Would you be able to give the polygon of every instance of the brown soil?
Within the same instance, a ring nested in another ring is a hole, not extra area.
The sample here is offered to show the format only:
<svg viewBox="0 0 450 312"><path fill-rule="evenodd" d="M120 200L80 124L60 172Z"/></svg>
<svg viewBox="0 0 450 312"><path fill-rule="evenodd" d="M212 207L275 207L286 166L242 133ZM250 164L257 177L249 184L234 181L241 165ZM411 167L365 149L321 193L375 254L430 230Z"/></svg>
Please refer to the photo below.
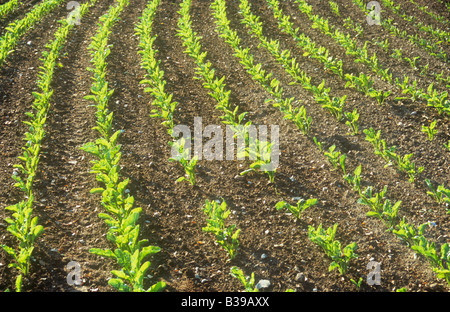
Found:
<svg viewBox="0 0 450 312"><path fill-rule="evenodd" d="M202 46L219 77L224 76L233 103L249 113L249 119L256 125L280 125L280 162L274 185L262 173L239 177L240 172L248 168L249 161L199 161L196 186L174 181L184 173L179 165L168 161L170 156L169 137L161 121L150 117L152 98L139 83L145 75L138 52L139 38L134 35L134 27L148 0L134 0L123 12L110 37L111 53L108 59L108 79L115 91L109 105L114 114L115 129L125 129L119 140L122 146L122 176L130 179L130 191L143 211L140 220L141 235L162 250L153 257L148 284L163 280L167 283L166 291L215 292L243 290L242 285L228 273L233 265L240 266L248 276L254 271L256 280L268 279L271 284L269 291L282 292L288 289L305 292L357 291L350 279L364 278L361 290L368 292L388 292L404 287L413 292L449 291L446 281L437 278L428 264L385 228L380 221L366 217L367 207L357 203L358 196L344 181L340 172L333 169L311 140L315 136L328 147L334 144L346 155L349 171L361 164L363 169L363 188L371 184L377 191L388 185L388 197L393 201L402 200L401 216L416 225L432 220L437 226L426 233L438 246L448 241L449 216L444 208L426 194L425 178L447 186L450 179L450 153L442 147L450 138L449 119L421 103L388 101L383 107L349 88L336 76L322 70L322 65L305 56L292 39L278 30L277 24L263 0L250 1L255 13L261 16L266 36L280 39L283 49L291 49L302 69L318 84L324 78L335 96L348 95L346 110L359 109L361 134L354 136L347 135L348 127L317 106L310 94L297 85L288 85L290 78L265 50L257 48L258 44L240 23L238 1L229 1L228 17L242 39L242 46L250 46L256 62L260 62L282 82L286 96L293 96L304 104L313 120L311 134L306 138L273 107L263 102L269 96L242 68L231 49L215 31L215 24L208 1L192 1L192 28L202 37ZM94 108L82 97L90 93L90 57L86 48L95 32L98 19L114 1L100 2L71 33L59 60L64 67L55 70L53 103L48 118L38 177L35 182L36 204L34 212L46 232L37 242L30 275L25 281L23 290L31 292L111 291L108 281L116 264L88 253L91 247L111 248L106 238L107 227L97 215L102 209L98 196L89 194L89 190L96 186L95 177L89 173L91 156L80 150L80 146L96 138ZM63 5L46 18L25 36L0 72L0 185L0 201L2 208L18 202L23 196L13 185L12 172L23 143L25 112L30 110L41 52L57 28L56 21L68 13ZM181 40L176 34L179 2L163 0L154 21L155 43L167 83L167 89L178 103L174 122L193 127L194 117L202 117L202 125L222 125L213 99L194 76L194 63L184 51ZM223 198L232 212L227 222L241 229L239 255L231 262L228 256L202 228L207 222L201 209L207 199L214 200ZM448 69L448 64L426 55L424 51L379 29L364 24L364 15L349 1L338 0L342 18L336 18L329 9L328 2L313 5L315 13L328 18L339 28L347 15L362 23L366 34L361 43L374 37L390 40L412 57L417 55L430 63L430 73ZM308 239L308 225L328 227L338 223L337 239L345 245L356 241L359 258L351 262L348 273L342 277L337 270L329 272L330 259ZM374 154L362 131L370 127L380 129L389 146L396 145L400 154L414 153L414 161L425 168L418 183L413 184ZM375 77L365 66L355 63L337 44L310 27L311 23L292 1L282 3L285 13L295 16L294 25L343 60L346 72L364 72ZM277 201L284 200L294 203L293 197L318 198L319 204L305 211L299 220L274 208ZM374 45L378 57L400 77L406 74L419 78L422 85L427 87L433 76L420 77L404 63L396 61ZM3 251L0 255L0 290L12 288L17 272L6 265L12 260ZM75 260L81 265L83 284L79 286L68 286L66 264ZM366 284L367 264L372 260L381 263L381 285ZM421 131L421 125L438 118L439 133L431 143ZM15 245L15 240L7 231L4 221L0 228L0 244ZM437 4L429 8L449 18L442 5ZM437 24L420 10L414 13L428 23ZM417 29L403 23L397 16L398 23L413 35ZM2 209L0 215L4 219L10 213ZM397 1L407 8L409 1Z"/></svg>

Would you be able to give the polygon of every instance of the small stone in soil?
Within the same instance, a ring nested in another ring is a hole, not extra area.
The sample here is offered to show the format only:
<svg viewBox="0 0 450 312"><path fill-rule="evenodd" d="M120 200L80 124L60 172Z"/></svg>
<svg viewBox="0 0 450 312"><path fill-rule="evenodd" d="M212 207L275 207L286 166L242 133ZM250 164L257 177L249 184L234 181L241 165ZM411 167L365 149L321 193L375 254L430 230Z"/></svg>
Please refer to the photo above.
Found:
<svg viewBox="0 0 450 312"><path fill-rule="evenodd" d="M257 283L256 288L259 290L270 287L270 281L268 280L261 280Z"/></svg>

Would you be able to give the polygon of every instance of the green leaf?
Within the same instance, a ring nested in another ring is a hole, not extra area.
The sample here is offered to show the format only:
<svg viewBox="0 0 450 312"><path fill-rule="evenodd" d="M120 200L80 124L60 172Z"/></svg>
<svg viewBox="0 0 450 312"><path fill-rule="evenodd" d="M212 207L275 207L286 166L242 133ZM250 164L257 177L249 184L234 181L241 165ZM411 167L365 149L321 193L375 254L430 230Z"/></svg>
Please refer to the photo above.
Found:
<svg viewBox="0 0 450 312"><path fill-rule="evenodd" d="M108 249L92 248L88 251L90 251L90 253L100 256L109 258L116 259L116 255L110 250Z"/></svg>
<svg viewBox="0 0 450 312"><path fill-rule="evenodd" d="M105 192L105 189L103 188L94 188L90 190L90 193L93 194L103 193L104 190Z"/></svg>
<svg viewBox="0 0 450 312"><path fill-rule="evenodd" d="M151 286L147 291L148 292L157 292L161 291L166 287L166 283L162 281L159 282Z"/></svg>
<svg viewBox="0 0 450 312"><path fill-rule="evenodd" d="M44 229L42 225L37 225L34 229L33 233L34 239L38 238L44 231Z"/></svg>
<svg viewBox="0 0 450 312"><path fill-rule="evenodd" d="M17 277L15 282L16 292L21 292L22 288L22 283L23 277L22 279L22 274L19 274Z"/></svg>
<svg viewBox="0 0 450 312"><path fill-rule="evenodd" d="M155 254L161 251L161 248L156 246L145 246L141 251L139 256L139 260L140 262L146 257L150 255Z"/></svg>
<svg viewBox="0 0 450 312"><path fill-rule="evenodd" d="M179 177L176 181L177 183L181 182L185 180L187 180L184 176L183 177Z"/></svg>
<svg viewBox="0 0 450 312"><path fill-rule="evenodd" d="M109 285L113 287L117 290L121 292L130 292L132 291L130 287L124 283L121 279L110 279L108 282Z"/></svg>
<svg viewBox="0 0 450 312"><path fill-rule="evenodd" d="M122 271L116 270L112 270L111 273L119 278L124 280L128 280L129 278L129 276Z"/></svg>
<svg viewBox="0 0 450 312"><path fill-rule="evenodd" d="M122 226L123 228L127 228L129 226L134 226L139 218L139 216L142 210L141 208L136 208L132 210L130 214L123 223Z"/></svg>
<svg viewBox="0 0 450 312"><path fill-rule="evenodd" d="M287 206L287 203L283 201L279 201L275 206L276 209L279 210L280 210Z"/></svg>
<svg viewBox="0 0 450 312"><path fill-rule="evenodd" d="M10 255L11 257L16 258L16 254L13 248L10 247L5 245L2 245L2 247L6 253Z"/></svg>
<svg viewBox="0 0 450 312"><path fill-rule="evenodd" d="M330 265L329 268L329 272L330 272L335 269L338 268L339 268L339 264L337 262L333 261Z"/></svg>

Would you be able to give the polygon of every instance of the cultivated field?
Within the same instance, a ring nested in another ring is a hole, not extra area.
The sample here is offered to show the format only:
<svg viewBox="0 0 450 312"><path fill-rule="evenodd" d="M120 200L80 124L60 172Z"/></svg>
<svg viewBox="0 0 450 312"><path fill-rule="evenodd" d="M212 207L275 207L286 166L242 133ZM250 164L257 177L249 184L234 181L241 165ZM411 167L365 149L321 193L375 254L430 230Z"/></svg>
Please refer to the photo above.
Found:
<svg viewBox="0 0 450 312"><path fill-rule="evenodd" d="M75 0L0 0L0 244L0 291L49 292L81 291L92 292L123 291L210 292L260 291L333 292L447 292L450 288L450 99L447 92L450 87L450 4L444 0L378 0L372 8L366 0ZM246 144L242 154L226 151L230 138ZM179 140L179 131L189 129L192 139ZM251 135L253 129L259 131L258 139ZM261 134L266 125L268 141Z"/></svg>

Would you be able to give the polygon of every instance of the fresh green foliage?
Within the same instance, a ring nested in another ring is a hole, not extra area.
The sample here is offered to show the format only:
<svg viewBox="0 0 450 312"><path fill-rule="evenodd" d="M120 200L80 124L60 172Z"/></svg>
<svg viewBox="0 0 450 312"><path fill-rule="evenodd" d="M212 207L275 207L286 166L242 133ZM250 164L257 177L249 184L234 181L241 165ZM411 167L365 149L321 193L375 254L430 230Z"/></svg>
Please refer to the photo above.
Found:
<svg viewBox="0 0 450 312"><path fill-rule="evenodd" d="M319 151L323 152L322 142L318 141L316 137L313 137L313 140L315 144L319 149Z"/></svg>
<svg viewBox="0 0 450 312"><path fill-rule="evenodd" d="M354 191L357 191L360 195L361 193L361 165L360 165L355 169L353 174L345 174L344 172L344 180L346 181L353 187Z"/></svg>
<svg viewBox="0 0 450 312"><path fill-rule="evenodd" d="M395 14L399 16L419 30L419 31L424 32L431 36L440 43L443 42L449 42L450 38L450 34L446 31L442 30L437 27L433 27L433 25L429 25L419 20L416 16L412 16L406 13L401 10L400 4L394 6L394 2L391 0L382 0L385 6L391 9ZM426 6L418 6L415 2L411 0L410 2L415 4L417 7L437 20L445 23L445 17L439 16L432 12L428 11Z"/></svg>
<svg viewBox="0 0 450 312"><path fill-rule="evenodd" d="M397 235L401 240L405 241L412 250L421 255L428 261L436 274L438 278L445 279L450 286L450 247L448 243L442 244L440 249L436 246L434 242L430 242L425 236L425 230L431 223L425 223L416 228L412 225L408 223L403 219L397 226L393 233Z"/></svg>
<svg viewBox="0 0 450 312"><path fill-rule="evenodd" d="M434 120L429 126L422 125L422 129L421 130L422 132L427 134L428 136L429 141L432 141L434 137L437 133L436 125L437 121L438 120Z"/></svg>
<svg viewBox="0 0 450 312"><path fill-rule="evenodd" d="M305 51L304 56L310 55L324 63L325 67L341 77L346 81L346 87L352 87L370 97L376 99L380 105L388 98L392 91L388 91L378 90L373 87L373 80L362 72L358 77L351 74L344 74L342 70L342 60L334 60L329 54L328 50L322 47L317 48L314 42L308 37L302 34L299 35L299 30L294 28L289 16L283 14L278 5L277 0L267 0L270 6L274 10L274 14L278 21L280 29L289 34L296 40L298 45ZM363 48L358 48L355 40L329 25L328 21L316 15L312 15L310 6L303 1L297 1L300 5L300 9L314 22L312 27L320 29L328 35L332 37L341 45L346 48L349 55L353 55L357 57L355 62L362 62L368 66L385 80L392 81L392 74L380 67L378 59L374 53L370 58L368 54L367 41ZM339 99L335 98L334 100L328 99L324 104L333 114L340 113L337 119L341 120L340 103ZM335 64L339 64L338 68Z"/></svg>
<svg viewBox="0 0 450 312"><path fill-rule="evenodd" d="M392 91L384 91L380 90L370 89L368 95L371 97L376 99L379 105L382 105L386 99L390 96L391 92Z"/></svg>
<svg viewBox="0 0 450 312"><path fill-rule="evenodd" d="M151 93L154 99L152 104L159 109L152 109L152 117L162 118L164 120L161 124L167 126L169 134L172 134L174 123L173 118L173 114L178 103L172 100L173 95L166 92L165 89L166 82L164 79L164 72L160 67L160 60L157 59L156 55L158 52L154 47L154 43L157 37L156 35L152 35L153 25L153 21L157 8L160 4L160 0L155 0L150 2L140 18L140 22L135 28L135 33L140 37L140 41L139 45L140 49L139 53L142 58L141 66L147 71L146 78L139 83L150 86L145 89L145 92Z"/></svg>
<svg viewBox="0 0 450 312"><path fill-rule="evenodd" d="M318 200L314 198L315 199L306 199L308 200L301 199L298 201L296 205L292 205L284 201L279 201L275 206L275 207L278 211L284 209L288 209L292 213L298 218L300 218L301 214L308 208L312 207L318 203Z"/></svg>
<svg viewBox="0 0 450 312"><path fill-rule="evenodd" d="M387 190L387 186L384 187L382 191L373 195L373 187L369 186L365 191L360 193L360 198L357 203L368 205L371 209L367 214L367 216L375 217L379 219L384 222L388 229L388 231L392 231L394 227L398 221L398 213L402 202L398 201L393 205L390 200L385 198Z"/></svg>
<svg viewBox="0 0 450 312"><path fill-rule="evenodd" d="M406 57L404 57L404 61L405 60L409 63L411 68L413 69L417 69L417 61L421 58L417 56L417 57L412 58Z"/></svg>
<svg viewBox="0 0 450 312"><path fill-rule="evenodd" d="M359 47L357 40L349 34L345 34L331 25L328 20L317 15L312 15L312 7L304 0L295 0L299 5L300 11L307 15L313 23L312 27L320 30L326 35L331 37L340 45L345 48L347 54L355 57L355 62L360 62L366 65L382 79L390 83L394 83L391 72L387 69L384 69L375 53L370 57L368 47L368 41L366 41L363 47ZM401 89L403 94L409 94L412 101L423 100L427 101L428 105L435 107L440 112L444 111L450 114L450 101L446 100L447 91L444 91L439 94L431 95L427 94L423 89L417 87L416 83L410 84L403 84L403 88L396 77L395 82L396 87ZM347 86L355 87L359 91L377 100L381 105L392 92L391 90L387 91L377 90L368 86L361 75L358 79L352 74L346 74L341 77L347 80ZM382 25L395 35L398 35L424 47L432 54L446 60L446 55L444 50L437 48L435 43L431 43L424 39L420 39L399 32L397 27L393 24L392 19L381 19ZM294 36L293 27L288 24L289 16L280 16L279 25L285 31ZM367 14L364 3L353 0L353 2ZM303 46L311 42L304 40ZM269 3L275 10L276 6ZM393 56L400 57L399 53ZM396 97L397 101L403 98ZM408 61L402 55L404 61Z"/></svg>
<svg viewBox="0 0 450 312"><path fill-rule="evenodd" d="M284 14L279 5L278 0L267 0L268 6L273 10L275 19L277 20L279 27L282 31L290 35L296 42L299 47L304 51L303 56L306 57L308 56L317 60L324 64L325 69L329 70L343 79L343 64L342 60L338 60L329 55L329 50L323 46L319 46L309 37L299 31L299 28L294 28L294 24L290 20L290 16Z"/></svg>
<svg viewBox="0 0 450 312"><path fill-rule="evenodd" d="M312 121L312 117L307 115L306 109L302 105L299 109L298 107L292 108L290 107L288 111L286 113L284 117L284 119L288 120L292 120L295 124L302 132L305 135L309 134L310 129Z"/></svg>
<svg viewBox="0 0 450 312"><path fill-rule="evenodd" d="M312 28L318 29L326 35L331 37L340 45L346 49L346 53L356 57L355 62L361 62L370 68L384 80L391 83L392 77L392 73L388 73L388 69L383 69L375 52L372 56L368 55L367 40L363 48L359 48L355 38L351 38L349 34L346 35L338 29L330 24L328 19L312 14L312 7L304 0L297 0L295 1L299 6L299 10L308 16L308 17L312 22Z"/></svg>
<svg viewBox="0 0 450 312"><path fill-rule="evenodd" d="M357 33L356 37L361 36L359 35L363 34L364 30L361 24L352 20L351 17L348 17L344 19L344 24L342 25L348 29L350 29L356 31Z"/></svg>
<svg viewBox="0 0 450 312"><path fill-rule="evenodd" d="M356 108L352 111L354 112L344 112L344 115L347 120L346 121L346 125L348 125L350 129L351 133L349 134L354 135L358 134L359 124L358 119L359 121L359 113L358 113Z"/></svg>
<svg viewBox="0 0 450 312"><path fill-rule="evenodd" d="M254 161L249 168L240 174L245 174L252 171L262 171L268 175L270 183L274 182L276 168L272 168L271 159L273 144L266 141L252 140L248 135L248 128L252 125L250 121L243 125L241 124L247 113L243 113L237 115L238 107L231 111L228 101L229 97L229 91L225 92L223 79L213 81L214 75L214 70L210 70L211 63L202 63L207 53L200 53L200 47L199 38L195 36L190 27L190 19L189 12L190 0L182 3L180 14L178 35L183 38L184 44L187 48L186 53L189 53L197 63L198 69L197 73L202 76L205 81L204 87L212 90L212 96L219 102L218 109L222 110L226 113L225 123L230 124L237 135L245 139L246 148L243 152ZM293 98L284 100L280 98L281 89L277 80L270 80L271 74L266 74L261 65L262 64L254 65L252 57L248 55L248 49L236 49L235 55L240 58L242 63L255 80L262 82L272 95L276 97L278 104L284 107L292 107ZM239 45L239 38L235 35L230 35L231 31L228 27L223 3L218 3L214 2L210 6L215 9L213 13L217 20L216 23L223 26L224 28L219 27L222 36L235 48Z"/></svg>
<svg viewBox="0 0 450 312"><path fill-rule="evenodd" d="M389 157L388 157L386 152L387 148L386 147L386 143L384 139L381 139L381 130L380 130L376 132L373 128L369 128L362 131L366 134L366 141L370 142L372 145L374 149L374 153L379 156L383 157L386 161L389 161Z"/></svg>
<svg viewBox="0 0 450 312"><path fill-rule="evenodd" d="M384 40L386 41L376 41L375 39L375 44L382 48L387 54L389 47L389 45L390 45L388 41L388 39Z"/></svg>
<svg viewBox="0 0 450 312"><path fill-rule="evenodd" d="M336 147L337 146L333 145L329 147L328 151L325 151L324 154L335 169L337 169L341 158L346 156L340 154L342 153L340 151L336 151Z"/></svg>
<svg viewBox="0 0 450 312"><path fill-rule="evenodd" d="M215 201L211 201L207 200L203 208L204 213L207 215L207 226L201 229L205 232L212 233L215 237L217 243L225 249L228 253L232 261L236 256L238 251L239 245L239 239L240 229L236 229L236 225L235 224L228 226L225 225L225 221L229 216L231 212L227 209L227 205L224 200L219 204Z"/></svg>
<svg viewBox="0 0 450 312"><path fill-rule="evenodd" d="M8 266L17 269L21 272L18 278L16 285L20 285L16 289L19 293L21 286L22 275L27 276L29 273L30 264L32 253L34 249L34 241L42 234L44 230L42 225L38 225L38 218L32 216L33 208L32 210L33 196L31 196L27 202L23 201L15 205L4 208L8 211L13 212L12 218L6 218L5 220L9 225L7 230L19 240L19 251L6 245L2 245L3 250L16 261L11 263Z"/></svg>
<svg viewBox="0 0 450 312"><path fill-rule="evenodd" d="M413 44L423 49L430 54L430 55L446 62L448 58L444 48L441 46L442 40L430 40L421 37L416 33L413 35L408 34L408 31L399 29L397 25L392 18L380 18L381 26L391 33L393 35L408 40ZM436 31L431 27L422 23L412 16L404 14L400 14L400 5L395 6L391 0L382 0L384 4L407 21L417 26L421 31L425 31L434 36L446 36L445 32ZM370 13L365 6L364 3L358 0L352 0L366 15Z"/></svg>
<svg viewBox="0 0 450 312"><path fill-rule="evenodd" d="M350 280L356 287L358 291L361 289L361 286L363 279L361 276L358 281L353 280L355 279L350 279Z"/></svg>
<svg viewBox="0 0 450 312"><path fill-rule="evenodd" d="M450 204L450 189L445 188L444 185L439 185L436 189L433 185L429 179L425 179L425 182L429 190L427 193L429 195L439 203L445 202L446 203Z"/></svg>
<svg viewBox="0 0 450 312"><path fill-rule="evenodd" d="M350 260L359 257L355 252L357 248L357 244L355 242L351 243L342 249L340 241L336 240L335 241L335 237L338 225L335 223L333 227L329 227L326 231L322 227L321 223L316 230L313 226L308 226L308 235L310 240L319 246L323 249L327 256L333 260L329 267L329 272L337 268L339 270L340 274L345 275L348 269Z"/></svg>
<svg viewBox="0 0 450 312"><path fill-rule="evenodd" d="M402 172L404 172L408 174L409 178L409 182L414 183L416 180L417 175L424 171L424 167L418 167L416 170L416 166L414 162L410 162L413 155L412 153L410 154L405 155L402 157L399 155L395 153L388 150L387 152L391 160L389 164L393 163L397 164L397 168Z"/></svg>
<svg viewBox="0 0 450 312"><path fill-rule="evenodd" d="M448 97L448 92L446 91L439 93L434 87L432 82L427 89L427 93L426 94L422 93L422 97L426 99L427 103L427 106L433 107L437 110L440 115L443 111L450 115L450 100Z"/></svg>
<svg viewBox="0 0 450 312"><path fill-rule="evenodd" d="M248 158L256 160L250 164L250 168L240 173L242 175L255 171L260 172L264 172L269 178L269 183L273 183L275 179L276 169L277 168L273 168L272 159L272 150L273 144L266 141L254 140L249 140L249 146L245 148L243 152L238 156L242 156L242 153Z"/></svg>
<svg viewBox="0 0 450 312"><path fill-rule="evenodd" d="M347 96L348 95L345 95L341 97L333 97L331 101L327 101L326 103L322 105L322 107L328 110L331 114L335 116L338 121L344 120L343 119L343 110Z"/></svg>
<svg viewBox="0 0 450 312"><path fill-rule="evenodd" d="M391 55L393 58L400 59L400 60L403 59L403 52L401 48L394 48L393 51L394 51Z"/></svg>
<svg viewBox="0 0 450 312"><path fill-rule="evenodd" d="M449 141L446 145L446 143L443 144L446 149L450 151L450 139Z"/></svg>
<svg viewBox="0 0 450 312"><path fill-rule="evenodd" d="M265 102L272 102L274 107L278 107L287 119L293 120L298 127L306 134L310 131L311 118L306 116L306 110L303 108L293 110L292 105L294 98L282 98L283 89L279 87L279 81L271 78L273 73L266 73L261 64L254 64L253 57L249 52L248 48L245 49L240 46L240 40L236 33L229 26L229 22L226 15L226 8L225 1L221 1L217 0L212 3L213 15L216 19L217 31L234 50L234 55L239 58L240 62L255 81L259 82L272 97ZM268 49L283 66L296 80L301 81L304 87L309 83L310 78L305 77L304 73L300 72L294 59L289 59L290 52L286 50L280 52L278 42L273 40L269 40L262 35L261 25L258 20L251 12L247 1L242 0L240 6L241 12L245 18L241 21L251 28L252 33L260 39L261 45ZM342 108L345 97L341 99L334 98ZM271 182L273 178L274 171L265 171L269 176ZM265 147L271 147L266 142Z"/></svg>
<svg viewBox="0 0 450 312"><path fill-rule="evenodd" d="M346 77L348 81L345 87L351 86L359 91L364 93L365 95L369 94L370 90L373 90L373 85L374 81L372 80L370 76L365 75L365 74L361 72L359 76L355 76L352 74L346 74Z"/></svg>
<svg viewBox="0 0 450 312"><path fill-rule="evenodd" d="M25 200L11 206L6 207L5 209L12 212L12 218L7 217L5 220L9 225L7 230L15 236L19 242L18 251L14 248L4 245L1 246L8 254L14 258L16 262L9 265L9 266L17 269L21 272L17 278L16 283L16 291L20 291L22 287L23 276L27 276L29 273L30 262L36 239L44 232L43 226L38 224L38 217L32 217L34 203L33 186L34 180L37 174L37 169L40 157L41 145L45 136L45 126L50 106L50 100L53 94L51 87L53 79L53 74L60 51L67 39L69 32L73 27L64 19L59 22L62 24L55 33L55 38L46 45L46 49L42 53L40 70L37 83L38 90L33 92L34 100L32 105L33 111L25 113L30 119L23 122L29 126L29 131L25 133L26 146L22 147L23 151L23 155L17 158L23 163L14 165L15 171L12 177L16 183L14 184L25 194ZM82 5L80 9L80 17L87 13L90 7L95 1L90 2ZM46 5L50 8L49 3Z"/></svg>
<svg viewBox="0 0 450 312"><path fill-rule="evenodd" d="M186 139L182 138L174 142L170 141L169 144L171 147L173 156L168 161L178 161L183 167L185 172L185 176L179 177L176 182L180 182L185 180L190 181L191 185L195 185L196 183L195 167L198 160L197 156L190 158L190 149L185 148L185 140Z"/></svg>
<svg viewBox="0 0 450 312"><path fill-rule="evenodd" d="M18 0L9 0L9 1L1 5L0 6L0 19L4 18L9 14L11 13L21 5L22 5L22 2Z"/></svg>
<svg viewBox="0 0 450 312"><path fill-rule="evenodd" d="M414 183L418 174L420 174L425 169L422 167L416 168L415 163L411 162L412 154L407 154L402 157L396 153L396 148L397 147L393 146L387 149L385 140L381 139L381 131L376 132L373 128L363 130L366 135L366 140L370 142L373 145L375 154L381 156L388 162L385 166L395 165L400 172L405 172L409 177L409 182Z"/></svg>
<svg viewBox="0 0 450 312"><path fill-rule="evenodd" d="M109 227L106 237L115 247L114 251L108 249L90 248L91 253L116 260L122 269L110 271L115 277L108 281L109 285L120 291L146 292L161 291L165 286L165 282L159 282L145 289L144 280L151 263L144 259L160 251L160 247L144 246L149 241L145 239L139 240L139 227L137 223L142 209L134 207L134 197L126 190L130 179L120 180L120 167L119 162L121 157L120 146L117 142L121 130L112 133L113 113L108 111L108 102L114 90L109 90L105 75L107 64L106 59L110 52L108 45L108 39L111 29L118 20L121 12L129 4L129 0L118 0L116 6L112 6L100 19L99 27L88 48L92 57L91 62L95 67L87 69L94 73L91 94L84 98L94 102L97 108L97 126L93 129L99 131L100 137L94 142L89 142L82 146L82 150L97 157L92 161L93 165L91 172L95 175L98 182L102 183L103 187L98 187L91 190L91 194L101 194L102 205L106 212L99 213L99 218L103 219Z"/></svg>
<svg viewBox="0 0 450 312"><path fill-rule="evenodd" d="M43 19L43 17L49 13L60 4L64 1L62 0L45 0L40 3L36 5L31 11L27 13L25 17L19 20L17 20L11 23L5 28L6 32L0 39L0 66L2 66L4 62L8 55L12 53L14 48L22 37L23 37L28 30Z"/></svg>
<svg viewBox="0 0 450 312"><path fill-rule="evenodd" d="M404 76L404 80L401 84L397 83L402 89L402 93L404 94L408 94L410 95L410 99L414 102L424 99L426 97L426 93L421 89L419 88L417 84L417 80L411 83L413 84L408 84L409 77L408 76Z"/></svg>
<svg viewBox="0 0 450 312"><path fill-rule="evenodd" d="M332 11L338 16L340 16L339 10L339 6L338 3L337 3L333 1L329 1L330 6Z"/></svg>
<svg viewBox="0 0 450 312"><path fill-rule="evenodd" d="M174 120L173 119L175 110L178 103L172 100L174 94L168 94L165 90L166 81L164 79L164 72L160 67L160 61L156 57L157 51L153 46L157 36L152 34L153 25L153 21L157 8L160 4L160 0L153 0L147 7L140 19L140 23L136 26L135 31L140 38L140 42L139 46L141 50L138 53L142 56L142 61L141 65L147 72L146 78L139 83L149 85L144 91L152 94L154 100L152 104L157 108L151 110L151 117L164 119L162 124L167 127L168 133L173 137ZM195 167L198 160L197 157L190 159L190 151L184 149L185 141L181 141L169 142L173 152L175 150L177 156L171 157L168 161L178 161L182 166L185 171L185 175L177 179L177 183L185 180L189 181L194 186L196 182Z"/></svg>
<svg viewBox="0 0 450 312"><path fill-rule="evenodd" d="M234 265L231 269L231 273L232 277L236 278L244 285L246 293L247 292L259 292L258 287L257 289L254 285L255 281L255 277L253 271L251 275L246 277L241 269L235 266Z"/></svg>

